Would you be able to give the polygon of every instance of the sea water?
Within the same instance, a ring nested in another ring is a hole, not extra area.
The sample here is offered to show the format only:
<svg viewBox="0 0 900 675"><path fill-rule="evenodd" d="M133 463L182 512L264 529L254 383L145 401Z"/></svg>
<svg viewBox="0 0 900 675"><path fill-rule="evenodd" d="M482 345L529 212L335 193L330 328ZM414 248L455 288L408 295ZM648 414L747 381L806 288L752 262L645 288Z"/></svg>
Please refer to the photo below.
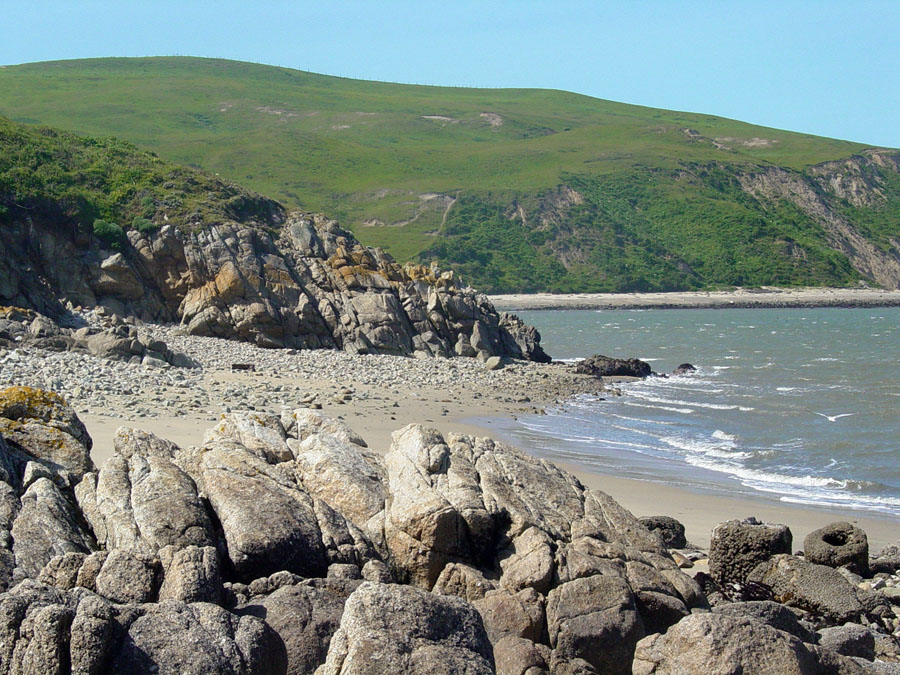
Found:
<svg viewBox="0 0 900 675"><path fill-rule="evenodd" d="M668 373L685 361L698 368L694 374L617 384L622 395L583 396L548 410L546 415L531 415L506 423L501 431L511 441L549 458L558 457L605 474L669 483L704 492L759 497L790 502L900 515L900 308L879 309L562 310L518 312L520 317L540 330L546 351L556 359L577 359L594 354L645 359L657 373Z"/></svg>

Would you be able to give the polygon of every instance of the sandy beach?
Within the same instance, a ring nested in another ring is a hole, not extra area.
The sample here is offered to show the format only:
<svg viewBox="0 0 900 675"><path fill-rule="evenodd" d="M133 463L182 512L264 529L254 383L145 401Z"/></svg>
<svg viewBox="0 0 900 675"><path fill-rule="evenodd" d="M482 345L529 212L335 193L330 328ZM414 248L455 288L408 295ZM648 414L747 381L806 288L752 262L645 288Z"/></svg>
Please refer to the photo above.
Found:
<svg viewBox="0 0 900 675"><path fill-rule="evenodd" d="M688 541L702 548L708 547L711 529L718 523L729 519L753 516L765 521L788 524L793 532L795 549L802 549L803 540L808 533L834 521L847 520L866 531L873 552L900 539L900 524L892 519L861 511L809 508L787 503L779 504L768 501L700 494L675 486L598 474L564 461L553 460L559 465L575 474L585 485L608 493L637 516L670 515L685 524ZM439 394L430 396L412 389L399 389L394 397L400 407L394 408L393 402L375 401L362 398L341 403L326 399L321 412L345 421L364 438L373 450L383 454L390 448L392 432L412 423L425 424L436 428L446 435L451 432L499 438L485 414L510 417L533 412L539 405L553 403L549 400L520 404L488 400L474 391L450 401ZM136 418L130 417L127 410L119 409L106 414L86 413L80 414L94 440L93 459L100 466L112 453L114 432L120 426L131 426L147 430L183 446L200 445L207 430L218 417L206 414ZM234 378L250 388L254 385L254 374L243 374Z"/></svg>
<svg viewBox="0 0 900 675"><path fill-rule="evenodd" d="M361 356L326 350L268 350L232 341L184 336L175 327L147 326L156 336L203 364L199 369L136 367L74 353L8 353L0 370L0 386L19 384L59 391L72 403L94 440L92 458L99 467L113 454L113 435L119 426L143 428L184 447L202 444L205 431L230 410L252 409L275 413L310 406L348 423L376 452L385 453L390 448L392 432L413 423L431 426L446 434L452 432L499 438L498 427L492 428L491 420L536 413L575 394L598 391L604 384L593 378L575 374L564 364L509 363L500 370L490 370L477 359L421 359L386 356ZM792 527L795 549L800 549L807 532L839 519L854 522L867 532L873 552L900 539L898 522L869 512L812 508L771 501L700 494L675 486L598 474L563 462L556 462L576 474L585 485L605 491L638 516L671 515L685 524L689 541L707 547L712 528L723 520L752 516ZM231 363L255 363L256 371L232 372Z"/></svg>
<svg viewBox="0 0 900 675"><path fill-rule="evenodd" d="M551 309L680 309L703 308L778 308L801 307L869 307L900 306L900 290L819 288L789 288L764 287L726 291L654 293L564 294L551 294L547 293L496 295L490 296L491 301L500 309L508 311Z"/></svg>

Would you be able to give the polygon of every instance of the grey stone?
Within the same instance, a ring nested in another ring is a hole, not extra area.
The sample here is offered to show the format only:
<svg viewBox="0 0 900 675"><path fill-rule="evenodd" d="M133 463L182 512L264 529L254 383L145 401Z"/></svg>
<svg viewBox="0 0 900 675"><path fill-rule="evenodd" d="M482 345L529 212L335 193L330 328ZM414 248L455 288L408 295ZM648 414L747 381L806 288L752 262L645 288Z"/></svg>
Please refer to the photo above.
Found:
<svg viewBox="0 0 900 675"><path fill-rule="evenodd" d="M871 631L858 624L848 623L842 626L827 627L818 631L820 646L833 650L842 655L858 657L871 661L875 659L875 639Z"/></svg>
<svg viewBox="0 0 900 675"><path fill-rule="evenodd" d="M805 627L798 619L795 613L782 604L771 601L750 601L721 604L712 609L714 613L745 617L760 621L777 629L791 634L807 643L814 644L818 642L816 634Z"/></svg>
<svg viewBox="0 0 900 675"><path fill-rule="evenodd" d="M347 600L339 629L332 638L325 664L316 671L317 675L351 675L371 673L375 667L381 672L407 673L411 675L430 675L434 673L477 675L493 673L494 669L491 646L478 612L469 604L453 596L438 596L410 586L375 584L364 582ZM372 659L376 654L378 659L376 666Z"/></svg>
<svg viewBox="0 0 900 675"><path fill-rule="evenodd" d="M667 516L648 516L639 518L639 521L648 529L659 534L668 548L677 549L684 549L687 545L684 525L674 518Z"/></svg>
<svg viewBox="0 0 900 675"><path fill-rule="evenodd" d="M629 673L635 646L645 633L632 591L624 579L609 576L595 575L566 583L552 590L547 597L547 625L551 646L559 657L565 660L582 659L600 672L613 674Z"/></svg>
<svg viewBox="0 0 900 675"><path fill-rule="evenodd" d="M160 563L158 558L132 551L116 549L110 552L95 580L96 592L116 603L146 603L156 599L160 578Z"/></svg>
<svg viewBox="0 0 900 675"><path fill-rule="evenodd" d="M847 522L833 522L823 528L811 532L804 540L804 556L809 562L834 567L848 566L853 571L865 577L869 576L869 550L867 538L865 532Z"/></svg>
<svg viewBox="0 0 900 675"><path fill-rule="evenodd" d="M750 519L745 521L731 520L718 524L714 529L711 536L709 556L709 567L711 575L720 584L745 581L748 575L757 565L766 561L774 555L791 552L792 536L789 528L784 525L761 523Z"/></svg>

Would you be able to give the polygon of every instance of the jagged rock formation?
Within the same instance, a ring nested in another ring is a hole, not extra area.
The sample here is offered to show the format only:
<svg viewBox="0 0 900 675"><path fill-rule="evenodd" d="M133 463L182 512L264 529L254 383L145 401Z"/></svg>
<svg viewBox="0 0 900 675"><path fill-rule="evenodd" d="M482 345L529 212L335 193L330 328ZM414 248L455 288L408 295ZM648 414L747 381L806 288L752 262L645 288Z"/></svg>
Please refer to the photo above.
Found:
<svg viewBox="0 0 900 675"><path fill-rule="evenodd" d="M319 217L274 213L266 224L229 222L192 231L170 225L146 234L132 229L118 251L103 248L102 242L83 234L76 226L37 218L16 221L0 230L0 243L7 253L0 260L0 304L17 305L56 317L63 313L61 301L85 307L102 306L114 314L135 316L145 321L181 322L190 334L242 339L264 347L333 348L362 353L493 356L549 361L539 346L540 334L511 315L497 312L486 297L460 285L453 273L420 266L401 266L380 250L363 247L347 232Z"/></svg>
<svg viewBox="0 0 900 675"><path fill-rule="evenodd" d="M826 567L833 598L822 591L814 565L778 554L753 570L804 617L869 623L816 632L783 605L773 602L721 604L711 615L702 588L678 568L661 540L603 492L586 490L571 474L501 443L410 425L396 432L387 456L376 455L343 423L303 409L280 417L257 412L231 412L208 432L201 447L182 448L143 431L119 429L113 456L97 473L87 454L91 443L76 415L58 396L35 389L0 390L0 526L0 617L0 674L121 672L350 675L368 673L541 675L579 673L757 672L773 666L781 672L865 673L875 655L900 655L891 637L874 629L894 616L885 596L856 589L836 570ZM67 452L60 456L56 433L70 438Z"/></svg>

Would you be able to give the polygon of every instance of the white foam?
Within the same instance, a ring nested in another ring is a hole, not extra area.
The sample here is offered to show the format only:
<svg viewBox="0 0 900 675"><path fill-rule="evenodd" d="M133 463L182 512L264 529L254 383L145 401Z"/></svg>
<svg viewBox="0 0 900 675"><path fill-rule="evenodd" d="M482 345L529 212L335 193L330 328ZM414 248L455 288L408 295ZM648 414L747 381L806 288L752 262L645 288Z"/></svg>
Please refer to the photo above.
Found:
<svg viewBox="0 0 900 675"><path fill-rule="evenodd" d="M659 406L641 404L629 401L625 401L624 404L625 405L647 409L665 410L666 411L686 414L690 414L694 413L694 410L689 408L677 408L658 405Z"/></svg>
<svg viewBox="0 0 900 675"><path fill-rule="evenodd" d="M721 430L717 429L713 432L712 437L719 440L732 441L732 442L737 440L736 436L725 432Z"/></svg>

